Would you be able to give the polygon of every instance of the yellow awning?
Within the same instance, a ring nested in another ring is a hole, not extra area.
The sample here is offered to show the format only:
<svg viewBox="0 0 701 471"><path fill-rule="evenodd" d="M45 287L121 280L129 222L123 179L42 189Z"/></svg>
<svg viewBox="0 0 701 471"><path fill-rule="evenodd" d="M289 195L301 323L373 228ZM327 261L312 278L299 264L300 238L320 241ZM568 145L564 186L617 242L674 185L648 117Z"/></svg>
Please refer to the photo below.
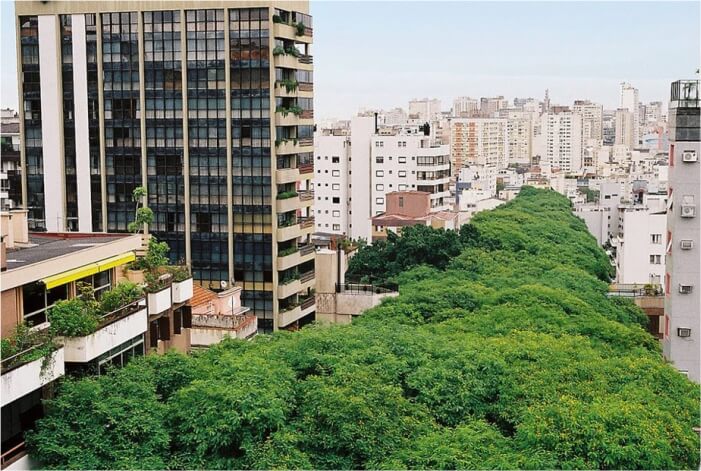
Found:
<svg viewBox="0 0 701 471"><path fill-rule="evenodd" d="M75 281L96 273L108 270L112 268L129 262L135 260L136 256L133 252L123 254L105 259L96 263L93 263L58 274L47 277L41 280L45 285L47 289L49 289Z"/></svg>
<svg viewBox="0 0 701 471"><path fill-rule="evenodd" d="M130 252L125 254L112 257L98 262L99 270L101 272L127 263L132 261L136 259L134 252Z"/></svg>
<svg viewBox="0 0 701 471"><path fill-rule="evenodd" d="M55 275L47 277L41 280L45 285L47 289L49 289L66 284L73 281L80 279L98 272L99 268L98 264L93 263Z"/></svg>

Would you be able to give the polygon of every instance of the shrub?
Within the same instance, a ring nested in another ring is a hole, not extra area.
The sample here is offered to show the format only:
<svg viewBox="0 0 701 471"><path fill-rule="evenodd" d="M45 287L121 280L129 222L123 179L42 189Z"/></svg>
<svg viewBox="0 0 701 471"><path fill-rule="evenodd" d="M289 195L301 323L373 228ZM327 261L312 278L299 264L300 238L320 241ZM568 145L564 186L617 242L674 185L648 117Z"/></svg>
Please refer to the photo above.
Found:
<svg viewBox="0 0 701 471"><path fill-rule="evenodd" d="M143 289L136 284L128 281L125 281L118 284L113 288L102 295L100 301L100 311L105 314L112 312L125 306L137 300L143 296Z"/></svg>
<svg viewBox="0 0 701 471"><path fill-rule="evenodd" d="M80 298L74 298L69 300L62 300L57 302L48 312L48 319L51 324L51 330L56 335L70 337L77 337L89 335L97 329L99 322L98 312Z"/></svg>

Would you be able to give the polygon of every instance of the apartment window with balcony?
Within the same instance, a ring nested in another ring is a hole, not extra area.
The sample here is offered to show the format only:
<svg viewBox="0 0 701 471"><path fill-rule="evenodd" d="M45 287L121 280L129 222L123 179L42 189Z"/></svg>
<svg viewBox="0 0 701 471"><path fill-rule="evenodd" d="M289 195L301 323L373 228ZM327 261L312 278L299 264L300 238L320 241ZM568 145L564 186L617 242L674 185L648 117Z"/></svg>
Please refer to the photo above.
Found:
<svg viewBox="0 0 701 471"><path fill-rule="evenodd" d="M25 323L31 326L41 324L47 321L46 312L58 302L56 301L68 299L68 285L63 285L47 290L42 283L36 282L22 286L23 296L23 315Z"/></svg>

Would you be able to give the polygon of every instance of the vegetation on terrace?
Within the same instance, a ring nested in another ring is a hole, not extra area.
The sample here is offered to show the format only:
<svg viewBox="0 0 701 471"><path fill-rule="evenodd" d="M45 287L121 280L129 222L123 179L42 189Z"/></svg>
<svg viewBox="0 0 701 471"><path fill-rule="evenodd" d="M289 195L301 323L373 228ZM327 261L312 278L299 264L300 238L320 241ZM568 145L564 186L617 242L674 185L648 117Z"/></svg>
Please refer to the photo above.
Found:
<svg viewBox="0 0 701 471"><path fill-rule="evenodd" d="M401 295L384 301L349 326L309 327L295 333L282 332L247 342L229 340L197 355L148 356L98 378L65 381L28 443L35 456L47 467L72 469L185 468L457 469L516 468L697 469L699 465L699 388L663 362L657 342L642 329L646 318L634 304L605 296L611 267L582 221L572 215L567 199L555 193L526 187L514 201L479 215L459 234L423 229L408 230L382 247L361 247L351 267L358 277L373 275L400 282Z"/></svg>

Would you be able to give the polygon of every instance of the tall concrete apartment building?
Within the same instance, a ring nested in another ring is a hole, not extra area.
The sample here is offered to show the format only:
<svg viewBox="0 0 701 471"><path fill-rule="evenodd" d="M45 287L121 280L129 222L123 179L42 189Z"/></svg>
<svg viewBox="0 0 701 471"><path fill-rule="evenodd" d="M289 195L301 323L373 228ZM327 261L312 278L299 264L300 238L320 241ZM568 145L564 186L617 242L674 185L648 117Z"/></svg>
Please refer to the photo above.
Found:
<svg viewBox="0 0 701 471"><path fill-rule="evenodd" d="M600 104L594 103L588 100L575 100L573 107L573 111L581 115L583 123L583 137L585 140L589 139L599 141L603 139L602 133L603 117L603 106Z"/></svg>
<svg viewBox="0 0 701 471"><path fill-rule="evenodd" d="M104 2L18 1L15 6L18 37L18 62L21 132L25 138L20 151L23 181L22 204L29 212L30 230L124 232L134 215L133 189L141 185L148 189L147 205L156 213L150 231L171 246L171 258L189 263L196 278L203 286L221 290L234 284L243 288L242 302L257 314L263 331L286 326L277 315L285 306L292 305L313 283L313 260L289 253L307 245L314 227L310 198L284 197L311 191L313 136L313 105L312 22L307 1L123 1ZM282 289L280 280L297 280ZM301 273L312 280L300 284Z"/></svg>
<svg viewBox="0 0 701 471"><path fill-rule="evenodd" d="M507 167L509 155L508 120L501 118L456 118L451 120L450 127L451 164L456 175L461 168L469 165L494 166L499 170Z"/></svg>
<svg viewBox="0 0 701 471"><path fill-rule="evenodd" d="M455 117L467 117L467 118L476 116L479 112L479 108L480 104L479 100L464 96L454 98L453 102L452 115Z"/></svg>
<svg viewBox="0 0 701 471"><path fill-rule="evenodd" d="M639 91L630 84L625 82L621 83L620 102L620 109L626 109L633 114L633 129L632 136L633 142L631 149L638 146L640 138L639 102Z"/></svg>
<svg viewBox="0 0 701 471"><path fill-rule="evenodd" d="M701 216L698 211L701 200L701 126L699 92L699 80L672 82L668 117L670 142L669 153L669 177L668 182L669 204L667 223L666 285L665 314L665 324L663 342L663 354L681 371L698 383L701 379L699 352L701 345L701 261L700 250Z"/></svg>
<svg viewBox="0 0 701 471"><path fill-rule="evenodd" d="M635 145L635 124L636 120L634 114L626 109L617 109L615 113L615 145L624 145L631 151Z"/></svg>
<svg viewBox="0 0 701 471"><path fill-rule="evenodd" d="M536 155L540 155L540 162L549 164L553 168L559 168L563 171L576 173L582 171L584 151L582 129L582 115L566 110L548 112L541 116L540 133L534 143Z"/></svg>
<svg viewBox="0 0 701 471"><path fill-rule="evenodd" d="M374 117L358 116L351 119L350 130L320 129L315 139L315 219L317 232L344 234L352 238L362 237L370 242L372 235L371 218L386 211L386 194L398 191L419 191L429 193L430 211L437 212L450 209L448 202L450 173L449 146L438 144L415 125L378 127Z"/></svg>

